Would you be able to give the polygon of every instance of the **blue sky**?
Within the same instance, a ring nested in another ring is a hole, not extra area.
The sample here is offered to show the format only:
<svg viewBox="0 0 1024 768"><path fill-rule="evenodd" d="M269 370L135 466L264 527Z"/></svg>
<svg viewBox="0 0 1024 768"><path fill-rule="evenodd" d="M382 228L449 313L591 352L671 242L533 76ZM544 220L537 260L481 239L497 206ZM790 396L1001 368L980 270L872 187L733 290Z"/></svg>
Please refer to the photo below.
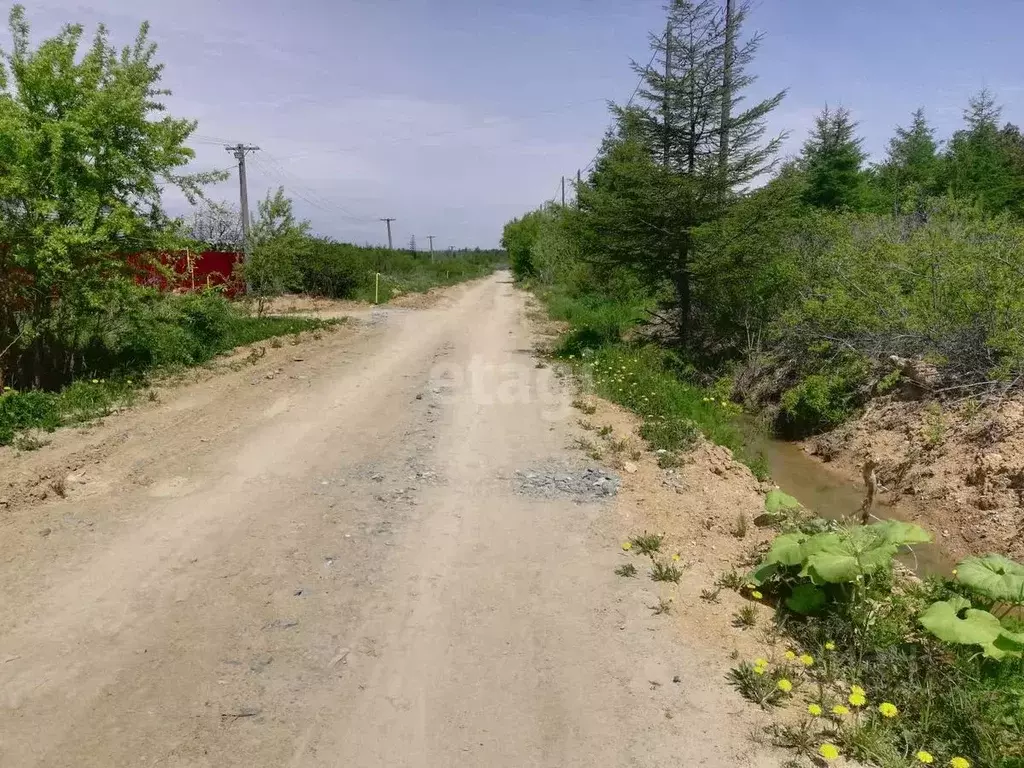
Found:
<svg viewBox="0 0 1024 768"><path fill-rule="evenodd" d="M260 0L41 0L27 4L35 35L51 34L62 22L107 23L117 44L130 40L142 19L149 19L173 96L166 101L173 115L198 118L196 168L226 168L232 163L220 140L243 141L261 146L249 168L251 200L282 183L295 200L297 210L320 233L355 242L382 242L385 234L381 216L393 216L396 243L435 234L437 247L497 244L504 221L556 195L560 177L588 164L608 123L606 100L625 101L637 83L629 59L649 60L648 31L663 27L663 0L297 0L291 4ZM860 122L866 149L878 158L896 126L922 105L943 139L956 129L969 95L985 86L996 92L1008 121L1024 122L1024 84L1019 55L1024 3L1017 0L854 0L757 0L746 30L767 33L753 69L760 77L750 97L788 88L788 96L769 123L773 132L791 131L785 152L797 152L815 115L824 104L847 106ZM209 190L213 199L237 200L237 178ZM184 214L185 202L168 194L168 207Z"/></svg>

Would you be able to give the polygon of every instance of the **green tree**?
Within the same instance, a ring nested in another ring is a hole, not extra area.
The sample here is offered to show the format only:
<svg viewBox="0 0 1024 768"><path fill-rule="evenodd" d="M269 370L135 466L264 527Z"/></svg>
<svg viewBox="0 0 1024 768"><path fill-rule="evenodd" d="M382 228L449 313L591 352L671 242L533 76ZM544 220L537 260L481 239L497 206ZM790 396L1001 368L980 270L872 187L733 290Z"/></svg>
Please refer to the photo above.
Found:
<svg viewBox="0 0 1024 768"><path fill-rule="evenodd" d="M299 283L301 259L310 251L309 223L295 219L291 200L285 196L283 188L279 187L272 195L269 191L264 199L259 202L257 217L251 229L249 252L243 271L250 293L258 299L261 314L265 299L285 292Z"/></svg>
<svg viewBox="0 0 1024 768"><path fill-rule="evenodd" d="M718 3L711 0L674 0L669 7L665 36L651 39L658 66L637 67L642 77L639 108L613 108L617 119L617 135L608 139L589 187L579 191L581 222L603 237L589 236L581 253L594 260L608 260L633 266L653 282L668 282L674 289L677 333L681 346L689 345L693 328L692 287L694 251L692 229L720 216L737 191L772 168L782 136L765 141L765 117L782 101L784 91L739 111L745 92L756 79L745 71L760 45L760 35L735 45L749 6L741 5L728 24Z"/></svg>
<svg viewBox="0 0 1024 768"><path fill-rule="evenodd" d="M1024 216L1024 149L1018 127L1009 124L1001 130L998 126L1002 111L991 92L984 90L972 97L964 114L966 127L953 135L946 156L946 181L953 196L977 202L986 211L992 213L1008 210Z"/></svg>
<svg viewBox="0 0 1024 768"><path fill-rule="evenodd" d="M815 118L815 125L803 147L801 163L808 180L804 198L807 203L816 207L834 210L843 209L859 209L862 203L863 187L865 179L862 166L866 156L862 148L862 139L855 135L857 123L853 121L848 110L841 107L834 111L827 107Z"/></svg>
<svg viewBox="0 0 1024 768"><path fill-rule="evenodd" d="M516 279L522 280L534 275L536 270L533 260L533 247L539 235L543 213L539 211L533 211L513 220L505 225L500 245L508 252L511 267L513 274Z"/></svg>
<svg viewBox="0 0 1024 768"><path fill-rule="evenodd" d="M15 5L10 14L11 50L0 50L0 252L0 381L6 374L23 385L57 387L82 365L79 350L101 331L98 320L124 290L129 269L123 254L171 246L170 226L161 206L161 188L176 186L194 201L205 183L224 176L217 174L185 174L180 171L194 156L184 143L197 124L165 115L162 100L169 92L159 87L163 67L155 61L156 46L148 41L148 25L142 25L133 44L116 51L109 43L107 29L99 27L88 49L80 51L84 27L70 24L33 50L23 7Z"/></svg>
<svg viewBox="0 0 1024 768"><path fill-rule="evenodd" d="M886 160L876 169L875 182L880 190L884 211L896 213L906 210L921 210L928 195L935 194L939 175L939 162L938 145L934 137L934 131L928 123L922 107L913 112L910 127L897 126L895 136L890 140Z"/></svg>

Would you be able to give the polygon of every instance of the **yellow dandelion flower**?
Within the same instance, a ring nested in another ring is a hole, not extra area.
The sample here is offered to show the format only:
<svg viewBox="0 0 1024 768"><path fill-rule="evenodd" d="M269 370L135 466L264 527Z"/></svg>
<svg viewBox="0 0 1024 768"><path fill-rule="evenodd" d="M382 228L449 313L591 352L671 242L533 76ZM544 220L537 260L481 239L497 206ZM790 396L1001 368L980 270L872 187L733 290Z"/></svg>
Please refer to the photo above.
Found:
<svg viewBox="0 0 1024 768"><path fill-rule="evenodd" d="M885 718L895 718L899 713L899 709L893 704L888 702L884 702L877 707L879 711Z"/></svg>
<svg viewBox="0 0 1024 768"><path fill-rule="evenodd" d="M813 704L808 705L808 713L813 717L819 717L824 713L820 705L812 703Z"/></svg>
<svg viewBox="0 0 1024 768"><path fill-rule="evenodd" d="M835 643L831 641L827 641L824 646L825 650L830 651L835 651L836 647Z"/></svg>
<svg viewBox="0 0 1024 768"><path fill-rule="evenodd" d="M757 658L754 662L754 666L759 667L768 667L769 663L767 659L761 658Z"/></svg>
<svg viewBox="0 0 1024 768"><path fill-rule="evenodd" d="M785 657L786 659L791 661L796 659L797 658L796 653L790 650L785 652Z"/></svg>
<svg viewBox="0 0 1024 768"><path fill-rule="evenodd" d="M762 676L766 673L767 669L766 667L754 666L752 671L757 675Z"/></svg>
<svg viewBox="0 0 1024 768"><path fill-rule="evenodd" d="M820 746L819 753L827 762L838 758L840 753L838 747L829 743L825 743Z"/></svg>
<svg viewBox="0 0 1024 768"><path fill-rule="evenodd" d="M792 683L787 679L783 678L777 681L777 688L783 692L788 693L792 691L793 687Z"/></svg>
<svg viewBox="0 0 1024 768"><path fill-rule="evenodd" d="M799 657L800 662L804 665L808 667L813 666L814 662L814 657L808 654L804 654Z"/></svg>
<svg viewBox="0 0 1024 768"><path fill-rule="evenodd" d="M632 543L628 541L624 542L623 542L621 546L624 551L629 551L632 547Z"/></svg>
<svg viewBox="0 0 1024 768"><path fill-rule="evenodd" d="M866 703L866 697L855 693L853 693L847 698L850 704L855 707L863 707Z"/></svg>
<svg viewBox="0 0 1024 768"><path fill-rule="evenodd" d="M751 592L752 597L756 600L760 600L763 598L763 594L759 591L755 590Z"/></svg>
<svg viewBox="0 0 1024 768"><path fill-rule="evenodd" d="M832 714L839 716L845 716L850 714L850 710L846 706L839 704L833 706L831 710Z"/></svg>
<svg viewBox="0 0 1024 768"><path fill-rule="evenodd" d="M90 383L94 384L98 384L99 382L99 380L98 379L94 379L90 381L92 382Z"/></svg>
<svg viewBox="0 0 1024 768"><path fill-rule="evenodd" d="M855 695L862 696L866 696L866 691L861 687L857 685L851 685L851 693Z"/></svg>
<svg viewBox="0 0 1024 768"><path fill-rule="evenodd" d="M676 553L672 555L672 560L674 561L678 561L681 559L680 554Z"/></svg>
<svg viewBox="0 0 1024 768"><path fill-rule="evenodd" d="M971 763L967 759L962 757L956 756L951 759L949 764L951 768L971 768Z"/></svg>
<svg viewBox="0 0 1024 768"><path fill-rule="evenodd" d="M918 761L923 764L930 764L934 763L935 758L932 754L924 750L919 750L915 756Z"/></svg>

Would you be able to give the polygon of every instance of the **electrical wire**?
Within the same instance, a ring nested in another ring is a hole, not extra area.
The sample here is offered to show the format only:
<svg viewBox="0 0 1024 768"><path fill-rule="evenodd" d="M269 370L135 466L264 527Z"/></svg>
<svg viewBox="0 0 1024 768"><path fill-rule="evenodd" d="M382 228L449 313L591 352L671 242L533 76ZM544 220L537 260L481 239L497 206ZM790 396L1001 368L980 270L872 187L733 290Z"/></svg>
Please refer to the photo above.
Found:
<svg viewBox="0 0 1024 768"><path fill-rule="evenodd" d="M493 125L500 125L506 121L516 121L529 120L561 113L585 104L607 101L602 97L571 102L549 110L504 118L484 120L474 124L432 133L423 133L408 137L396 137L378 140L375 144L397 144L417 140L437 138L474 131ZM317 154L332 154L348 152L354 152L366 149L366 145L360 146L352 145L321 150L317 150ZM301 153L285 156L281 159L295 159L303 154Z"/></svg>
<svg viewBox="0 0 1024 768"><path fill-rule="evenodd" d="M647 75L657 56L659 49L656 47L649 61L641 73L637 83L626 104L624 109L628 109L639 92ZM597 159L600 154L600 148L582 170L585 172L592 168ZM665 40L667 32L659 38L659 44Z"/></svg>
<svg viewBox="0 0 1024 768"><path fill-rule="evenodd" d="M251 159L256 167L265 174L273 178L287 188L289 193L316 209L326 213L337 215L341 211L341 218L363 222L368 222L372 220L368 217L356 216L342 206L329 200L313 190L295 182L296 177L279 166L275 168L262 157L254 154Z"/></svg>

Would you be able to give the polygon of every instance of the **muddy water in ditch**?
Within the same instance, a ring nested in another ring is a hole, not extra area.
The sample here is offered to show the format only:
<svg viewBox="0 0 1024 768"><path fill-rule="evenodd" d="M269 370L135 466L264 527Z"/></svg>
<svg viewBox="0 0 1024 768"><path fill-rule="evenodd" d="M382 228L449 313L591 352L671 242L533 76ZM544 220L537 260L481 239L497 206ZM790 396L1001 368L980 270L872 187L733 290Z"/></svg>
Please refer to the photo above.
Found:
<svg viewBox="0 0 1024 768"><path fill-rule="evenodd" d="M750 437L752 447L764 455L769 464L773 481L785 492L795 497L806 507L827 519L855 521L859 519L860 509L865 496L865 489L859 477L851 478L808 455L799 444L769 438L762 435ZM899 559L902 563L922 576L935 575L949 575L954 561L936 544L914 545L913 551L902 554ZM895 519L913 522L917 517L915 505L907 500L892 505L877 497L873 514L879 519Z"/></svg>

